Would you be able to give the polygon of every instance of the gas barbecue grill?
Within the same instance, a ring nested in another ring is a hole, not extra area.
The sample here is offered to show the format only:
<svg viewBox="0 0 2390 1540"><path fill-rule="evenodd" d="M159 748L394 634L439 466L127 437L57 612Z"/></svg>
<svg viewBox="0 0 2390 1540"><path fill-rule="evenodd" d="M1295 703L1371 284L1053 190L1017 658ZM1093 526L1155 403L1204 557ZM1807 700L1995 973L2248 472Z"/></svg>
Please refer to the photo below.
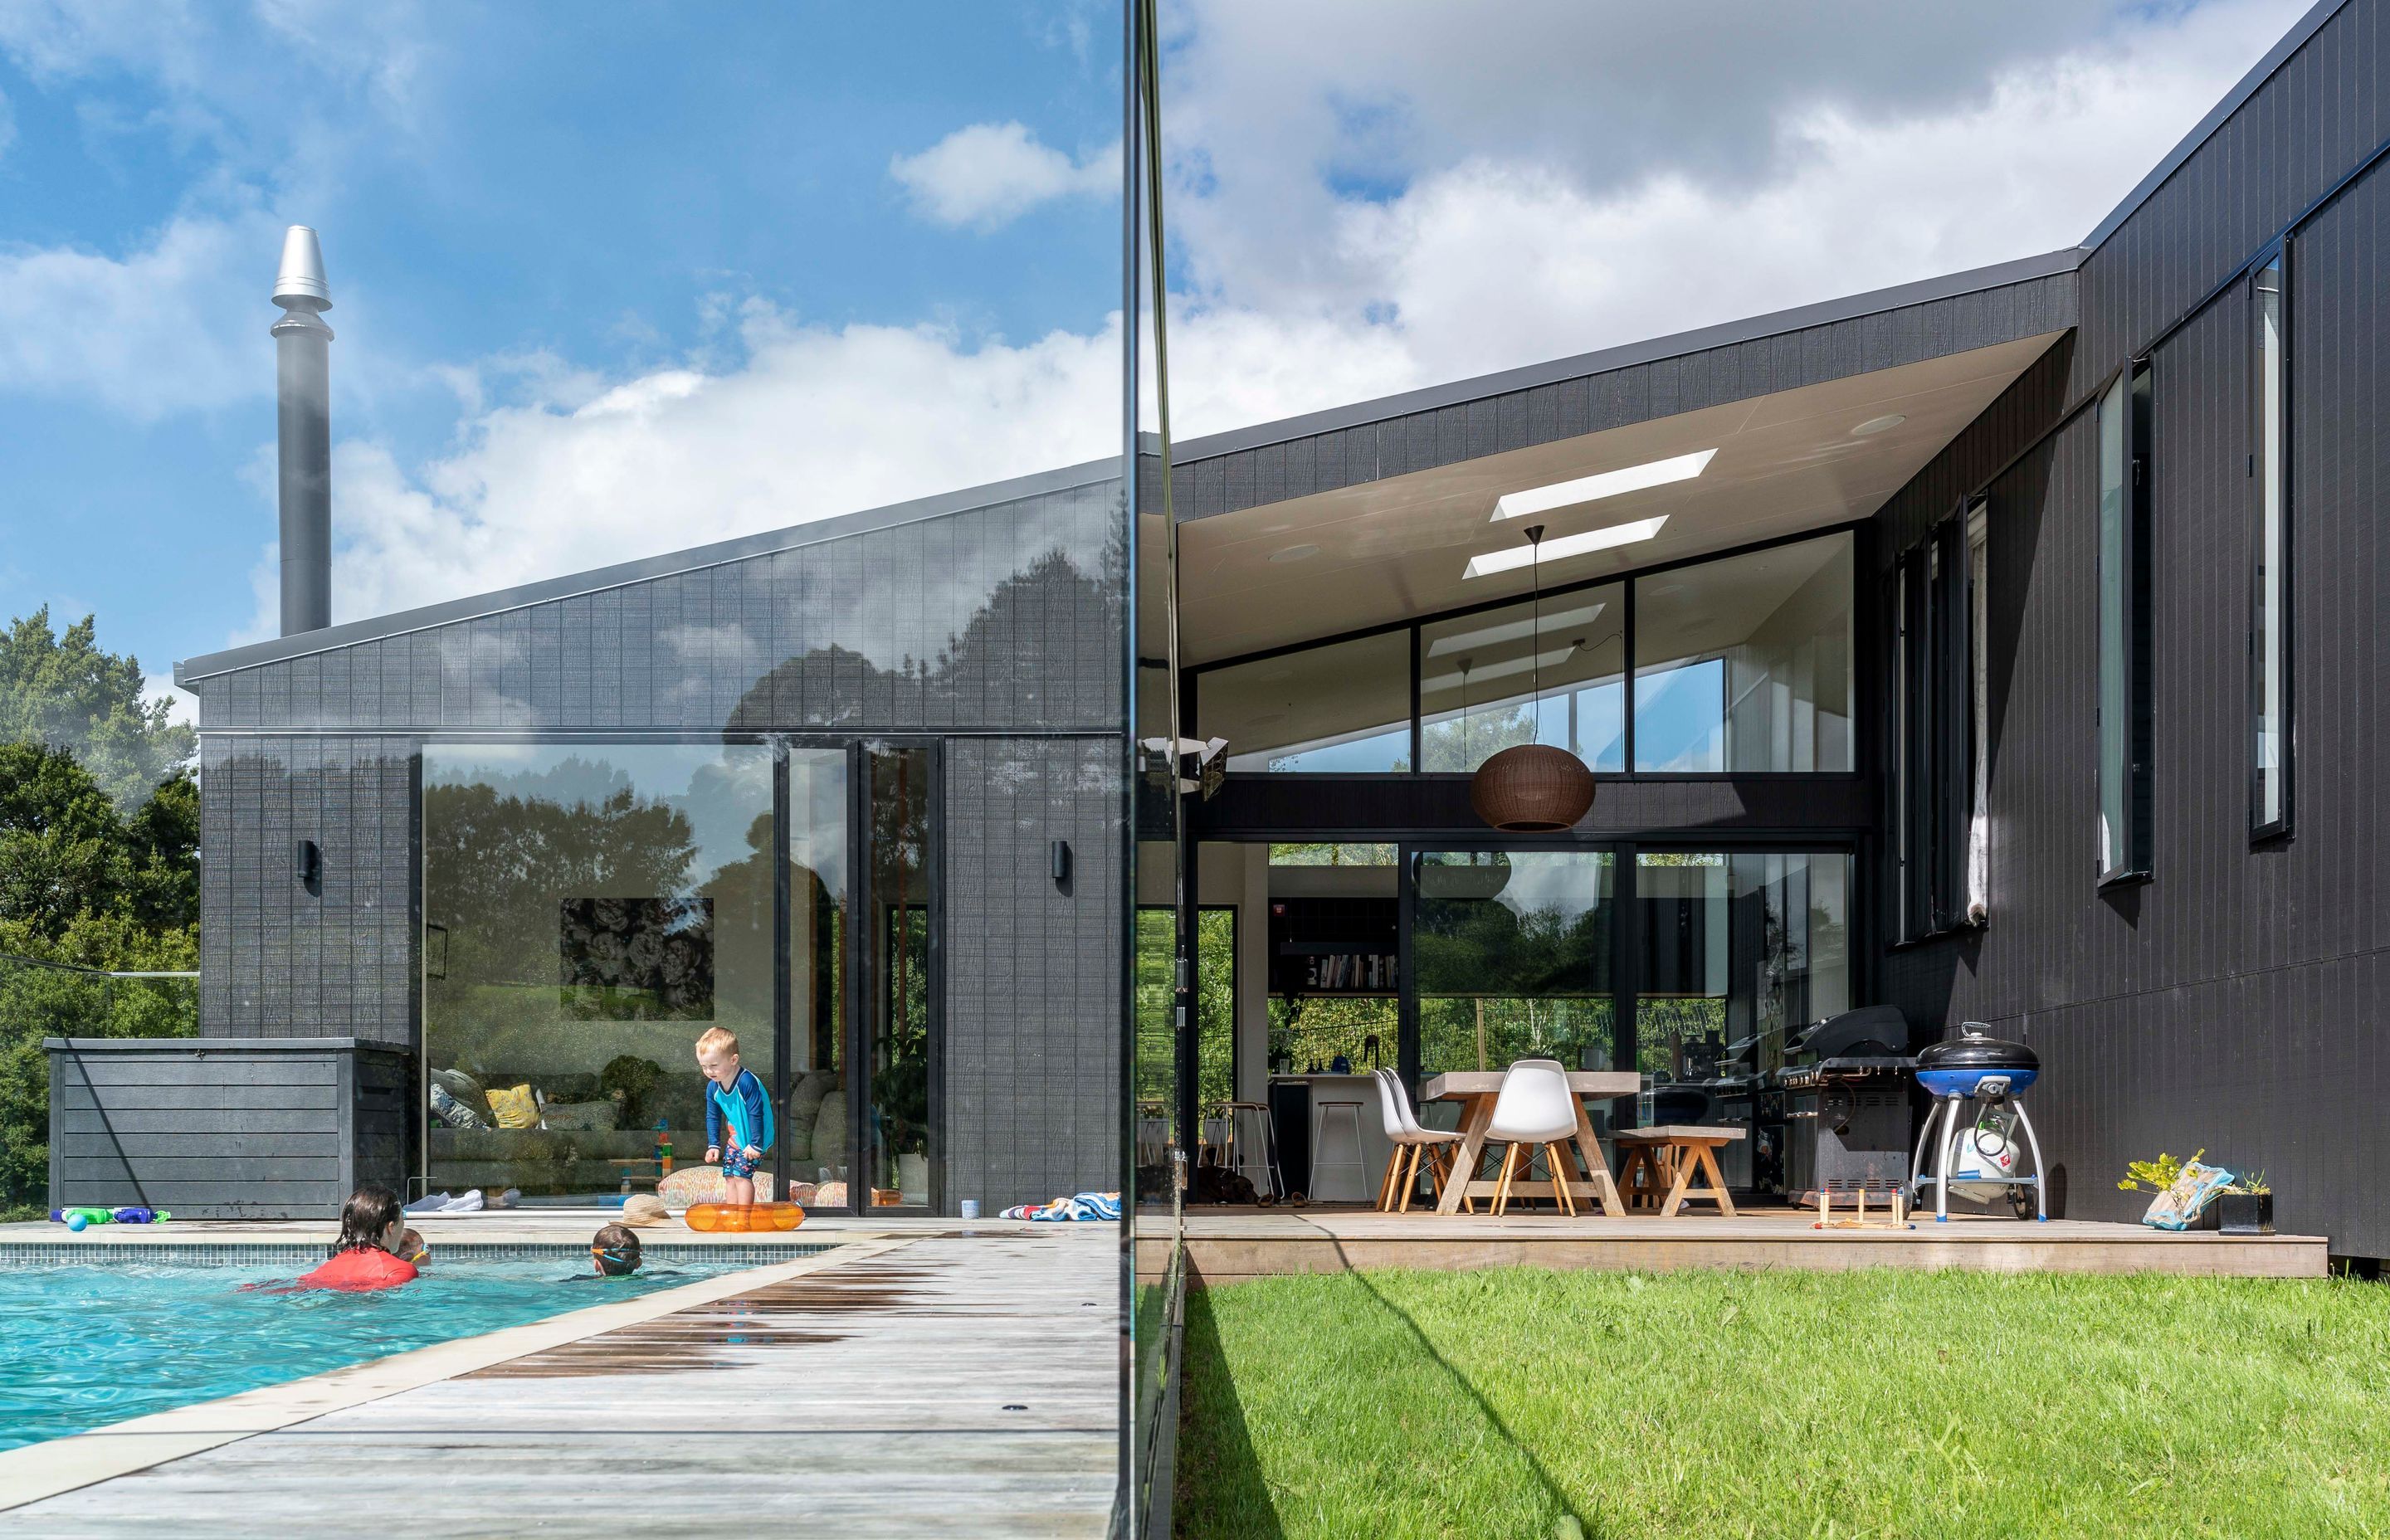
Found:
<svg viewBox="0 0 2390 1540"><path fill-rule="evenodd" d="M1792 1202L1807 1208L1824 1192L1839 1202L1863 1193L1870 1201L1886 1200L1907 1190L1910 1181L1910 1085L1918 1061L1908 1054L1909 1026L1897 1007L1877 1006L1848 1011L1824 1020L1787 1045L1787 1062L1773 1077L1785 1100L1785 1190Z"/></svg>

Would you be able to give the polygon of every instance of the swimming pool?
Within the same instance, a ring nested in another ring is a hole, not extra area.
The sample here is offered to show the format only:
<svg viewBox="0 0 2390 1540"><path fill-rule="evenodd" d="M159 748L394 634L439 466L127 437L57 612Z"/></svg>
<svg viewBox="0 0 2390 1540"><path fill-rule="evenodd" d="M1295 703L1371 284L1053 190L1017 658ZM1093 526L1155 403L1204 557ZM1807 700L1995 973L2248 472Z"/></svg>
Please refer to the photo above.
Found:
<svg viewBox="0 0 2390 1540"><path fill-rule="evenodd" d="M372 1293L242 1291L243 1284L286 1282L302 1269L288 1265L58 1264L0 1269L0 1450L444 1341L533 1322L562 1312L629 1298L753 1265L750 1263L674 1262L655 1264L630 1278L599 1281L561 1256L552 1260L436 1261L418 1279L401 1288Z"/></svg>

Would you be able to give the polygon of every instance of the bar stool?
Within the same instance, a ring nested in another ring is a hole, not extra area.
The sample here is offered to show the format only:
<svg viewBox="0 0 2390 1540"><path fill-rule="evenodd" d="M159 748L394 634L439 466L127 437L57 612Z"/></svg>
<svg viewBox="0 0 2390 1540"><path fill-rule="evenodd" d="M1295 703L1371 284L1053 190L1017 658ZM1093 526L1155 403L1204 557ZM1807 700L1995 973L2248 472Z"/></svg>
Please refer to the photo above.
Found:
<svg viewBox="0 0 2390 1540"><path fill-rule="evenodd" d="M1312 1201L1321 1201L1320 1176L1328 1169L1345 1169L1351 1171L1356 1186L1352 1201L1365 1201L1367 1166L1361 1127L1361 1102L1354 1099L1333 1099L1314 1103L1309 1196ZM1351 1139L1349 1158L1325 1158L1325 1139L1330 1117L1341 1114Z"/></svg>
<svg viewBox="0 0 2390 1540"><path fill-rule="evenodd" d="M1269 1107L1263 1102L1229 1101L1217 1104L1214 1110L1226 1123L1219 1164L1234 1174L1246 1174L1257 1168L1261 1174L1254 1188L1275 1200L1286 1196L1279 1175L1273 1121Z"/></svg>

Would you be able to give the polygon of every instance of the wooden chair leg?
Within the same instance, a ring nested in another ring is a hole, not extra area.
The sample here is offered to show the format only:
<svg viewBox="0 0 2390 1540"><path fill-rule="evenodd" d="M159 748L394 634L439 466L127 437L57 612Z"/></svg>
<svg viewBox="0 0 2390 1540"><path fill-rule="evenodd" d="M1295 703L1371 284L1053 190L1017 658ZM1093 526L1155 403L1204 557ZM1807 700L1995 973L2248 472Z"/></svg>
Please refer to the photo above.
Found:
<svg viewBox="0 0 2390 1540"><path fill-rule="evenodd" d="M1407 1213L1415 1192L1420 1161L1422 1154L1422 1148L1415 1145L1410 1148L1408 1166L1400 1187L1398 1212Z"/></svg>
<svg viewBox="0 0 2390 1540"><path fill-rule="evenodd" d="M1545 1150L1557 1211L1574 1218L1575 1213L1573 1197L1568 1190L1568 1172L1561 1154L1561 1147L1555 1144L1546 1144Z"/></svg>
<svg viewBox="0 0 2390 1540"><path fill-rule="evenodd" d="M1726 1217L1736 1217L1736 1213L1712 1147L1703 1146L1697 1148L1696 1154L1700 1167L1706 1174L1711 1192L1718 1205L1721 1214Z"/></svg>
<svg viewBox="0 0 2390 1540"><path fill-rule="evenodd" d="M1514 1143L1506 1145L1498 1182L1494 1212L1496 1217L1506 1216L1511 1181L1512 1170L1519 1146Z"/></svg>

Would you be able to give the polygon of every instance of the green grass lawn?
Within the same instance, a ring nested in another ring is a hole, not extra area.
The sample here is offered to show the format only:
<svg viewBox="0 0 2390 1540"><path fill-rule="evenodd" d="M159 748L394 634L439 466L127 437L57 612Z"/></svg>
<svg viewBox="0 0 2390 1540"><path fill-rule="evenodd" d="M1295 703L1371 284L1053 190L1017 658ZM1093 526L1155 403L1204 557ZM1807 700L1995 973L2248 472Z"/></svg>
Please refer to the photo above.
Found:
<svg viewBox="0 0 2390 1540"><path fill-rule="evenodd" d="M2191 1536L2390 1535L2390 1288L2379 1284L1895 1272L1638 1275L1520 1270L1461 1273L1392 1272L1271 1279L1189 1292L1176 1502L1177 1534L1191 1540L1292 1536Z"/></svg>

